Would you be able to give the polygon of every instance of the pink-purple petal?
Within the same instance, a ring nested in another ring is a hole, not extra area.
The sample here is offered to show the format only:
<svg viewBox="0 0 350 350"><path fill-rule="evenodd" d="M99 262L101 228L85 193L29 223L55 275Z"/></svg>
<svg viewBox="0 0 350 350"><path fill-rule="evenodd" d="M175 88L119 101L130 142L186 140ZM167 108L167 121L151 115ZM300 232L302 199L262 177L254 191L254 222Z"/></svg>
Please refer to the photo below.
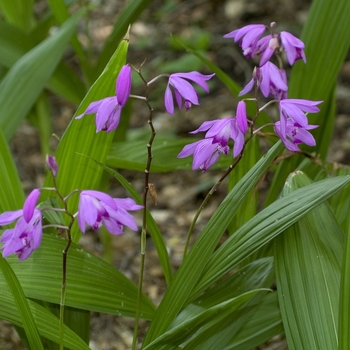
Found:
<svg viewBox="0 0 350 350"><path fill-rule="evenodd" d="M23 211L23 216L27 223L30 221L33 215L35 207L36 207L37 201L40 196L40 192L38 189L34 189L28 196L24 204Z"/></svg>

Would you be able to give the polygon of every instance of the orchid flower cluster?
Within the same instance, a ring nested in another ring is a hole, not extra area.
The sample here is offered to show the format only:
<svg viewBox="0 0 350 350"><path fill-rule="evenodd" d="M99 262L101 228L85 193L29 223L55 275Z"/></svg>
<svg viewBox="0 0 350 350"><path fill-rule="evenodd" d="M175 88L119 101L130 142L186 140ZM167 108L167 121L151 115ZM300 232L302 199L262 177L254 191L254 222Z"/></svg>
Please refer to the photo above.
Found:
<svg viewBox="0 0 350 350"><path fill-rule="evenodd" d="M70 231L73 221L67 226L55 225L51 224L43 225L43 211L48 210L58 211L67 213L73 220L78 217L78 225L83 234L86 232L86 223L95 231L104 224L110 234L118 235L123 234L123 229L125 225L133 230L137 231L137 225L135 219L128 211L141 210L143 206L136 204L134 200L130 198L114 198L102 192L92 190L74 191L63 199L59 193L57 188L55 179L58 172L58 166L54 157L48 156L46 160L46 164L54 179L55 187L45 189L55 191L65 204L72 194L78 192L80 196L78 211L72 215L66 209L50 207L37 208L37 204L41 193L40 189L34 189L27 198L22 209L14 211L3 212L0 216L0 226L11 224L16 221L15 226L4 231L0 241L2 243L3 257L6 257L11 254L16 254L19 260L25 260L31 255L33 251L39 247L41 242L43 231L46 227L54 227L65 230L70 237Z"/></svg>
<svg viewBox="0 0 350 350"><path fill-rule="evenodd" d="M301 59L306 63L303 42L286 31L274 34L275 22L268 27L261 24L247 26L229 33L224 36L240 43L245 57L252 58L260 57L260 63L253 71L251 80L238 95L242 96L254 89L256 98L244 99L238 102L235 116L205 122L190 134L206 132L204 139L185 146L177 157L181 158L193 155L193 169L200 169L204 172L216 163L221 154L228 155L230 151L230 139L233 143L233 158L242 156L246 142L262 128L254 131L254 123L260 112L271 103L278 103L279 119L273 123L275 133L292 153L300 151L298 145L302 143L311 146L315 146L315 140L309 131L318 126L308 124L307 113L315 113L319 111L318 105L322 102L299 99L288 99L288 86L286 73L282 66L281 53L285 52L290 65ZM79 229L85 234L87 223L94 231L104 225L111 234L122 234L124 225L137 230L136 221L128 211L138 210L144 207L137 204L130 198L123 199L113 198L102 192L91 190L79 191L80 197L78 211L74 214L69 214L74 220L77 216ZM6 229L1 238L3 257L15 253L21 261L28 258L34 250L39 247L44 227L42 211L47 210L57 210L57 208L36 208L41 191L35 188L26 200L23 209L0 214L0 225L7 225L17 220L14 228ZM104 131L110 133L118 127L123 108L131 97L148 101L146 97L131 95L132 79L132 67L128 63L121 68L116 82L115 95L90 103L85 112L74 119L80 119L87 114L95 114L96 132ZM180 109L184 106L186 110L199 103L198 93L191 83L195 83L208 93L209 89L207 82L216 74L206 75L193 71L191 72L166 75L168 82L165 89L164 102L165 109L170 115L174 115L175 101ZM259 109L257 115L250 121L247 115L246 101L253 100L257 103L257 93L259 89L265 98L272 97L273 99ZM59 169L54 157L47 157L47 166L55 181ZM56 191L64 204L75 191L64 198L60 195L56 186L48 190ZM165 76L161 74L147 83L143 78L147 88L157 80ZM281 66L278 67L270 61L274 53ZM262 36L267 29L271 34ZM69 232L71 227L62 227ZM141 75L141 71L134 69ZM250 135L246 135L250 129Z"/></svg>

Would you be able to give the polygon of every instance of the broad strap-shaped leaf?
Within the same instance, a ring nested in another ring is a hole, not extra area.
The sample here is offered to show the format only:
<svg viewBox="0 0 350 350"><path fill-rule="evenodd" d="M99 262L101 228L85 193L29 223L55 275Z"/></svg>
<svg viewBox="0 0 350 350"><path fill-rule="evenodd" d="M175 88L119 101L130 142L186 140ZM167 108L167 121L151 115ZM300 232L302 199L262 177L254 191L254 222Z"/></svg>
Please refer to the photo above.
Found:
<svg viewBox="0 0 350 350"><path fill-rule="evenodd" d="M0 131L0 196L0 211L16 210L20 208L23 204L24 200L24 194L18 173L12 156L10 150L1 130Z"/></svg>
<svg viewBox="0 0 350 350"><path fill-rule="evenodd" d="M338 343L337 335L340 280L343 249L344 235L328 203L324 202L295 223L275 239L275 265L277 281L277 289L283 322L289 349L318 349L322 350L337 349ZM294 191L306 191L311 182L306 175L298 171L289 176L282 195L286 197Z"/></svg>
<svg viewBox="0 0 350 350"><path fill-rule="evenodd" d="M19 282L15 274L6 260L1 256L0 259L0 267L2 274L11 293L23 326L27 338L31 348L40 350L44 349L38 332L37 326L34 319L33 315L23 291Z"/></svg>
<svg viewBox="0 0 350 350"><path fill-rule="evenodd" d="M193 293L199 293L228 272L244 259L288 228L309 212L315 208L350 182L350 176L342 176L319 181L297 190L277 200L250 220L232 235L212 256L207 263L205 271Z"/></svg>
<svg viewBox="0 0 350 350"><path fill-rule="evenodd" d="M27 301L36 324L40 336L55 342L59 344L60 340L59 333L59 319L50 312L47 309L33 301L28 299ZM23 324L13 297L8 291L2 290L0 294L0 318L9 322L18 327L23 327ZM64 346L72 350L88 350L90 349L85 342L74 333L68 327L64 326Z"/></svg>
<svg viewBox="0 0 350 350"><path fill-rule="evenodd" d="M0 10L8 22L14 25L19 28L24 32L28 32L31 28L34 21L33 10L34 0L2 0L0 3Z"/></svg>
<svg viewBox="0 0 350 350"><path fill-rule="evenodd" d="M275 336L284 332L278 301L277 292L267 294L250 316L248 322L245 323L239 331L232 339L228 345L223 349L228 350L243 350L252 349L265 342Z"/></svg>
<svg viewBox="0 0 350 350"><path fill-rule="evenodd" d="M0 126L6 139L9 140L12 136L24 117L25 117L54 71L62 56L75 29L76 23L83 12L80 12L73 16L53 35L24 55L14 64L0 84L0 103L1 107L0 114Z"/></svg>
<svg viewBox="0 0 350 350"><path fill-rule="evenodd" d="M65 305L82 309L131 317L135 316L138 288L120 272L112 266L76 245L72 244L68 254L67 277L67 289ZM7 259L20 282L26 296L27 297L59 304L61 291L62 251L67 243L64 239L44 233L40 247L26 261L18 261L16 256L11 256ZM155 308L151 301L144 295L142 295L141 312L141 318L152 319ZM2 276L0 276L0 291L7 285Z"/></svg>
<svg viewBox="0 0 350 350"><path fill-rule="evenodd" d="M209 308L197 307L201 310L197 310L193 317L188 318L177 326L164 333L143 349L148 350L153 350L160 349L160 345L165 345L168 349L168 343L175 343L175 345L179 345L187 339L206 323L211 322L212 325L218 323L229 314L232 313L253 296L260 291L261 292L266 290L261 289L259 290L254 290L240 295L240 296L226 300L216 305Z"/></svg>
<svg viewBox="0 0 350 350"><path fill-rule="evenodd" d="M261 158L257 164L248 172L230 192L218 208L191 249L178 271L172 283L165 294L163 299L158 308L145 338L144 347L151 342L167 330L185 303L191 301L189 296L195 287L200 276L204 270L207 262L213 253L222 235L235 214L237 210L250 191L258 182L278 154L282 148L281 141L271 148L269 152Z"/></svg>
<svg viewBox="0 0 350 350"><path fill-rule="evenodd" d="M65 195L76 189L97 189L101 180L102 169L90 159L81 155L85 155L104 163L110 149L113 138L113 132L109 133L103 132L96 133L95 115L89 114L78 120L74 119L74 117L83 113L91 102L99 100L109 96L115 96L115 89L116 79L122 66L125 64L128 47L128 40L124 39L120 44L103 72L90 89L73 117L60 142L56 154L56 158L59 168L57 179L58 189ZM68 204L68 208L72 213L76 212L78 205L78 195L71 198ZM72 233L74 241L77 242L81 236L81 233L74 224ZM45 186L51 187L53 182L49 173L45 182ZM44 194L44 199L48 196Z"/></svg>
<svg viewBox="0 0 350 350"><path fill-rule="evenodd" d="M273 258L269 257L255 261L244 267L232 275L224 279L203 294L181 312L174 322L175 324L181 322L184 316L193 317L191 307L195 305L200 308L208 308L229 299L257 288L270 288L275 279L274 274ZM183 348L185 350L209 350L214 348L223 349L236 337L240 330L252 317L259 307L261 303L265 298L266 293L258 293L251 298L238 309L219 319L210 320L194 334ZM279 307L276 301L277 308Z"/></svg>
<svg viewBox="0 0 350 350"><path fill-rule="evenodd" d="M36 42L38 42L36 31L39 31L40 36L46 35L52 23L49 23L44 22L46 28L42 28L43 24L39 22L30 34L25 34L17 28L5 22L0 21L0 63L7 68L11 67L24 55L29 51L34 48ZM74 70L69 67L62 61L61 61L46 84L47 88L53 92L78 105L83 98L86 92L84 85Z"/></svg>

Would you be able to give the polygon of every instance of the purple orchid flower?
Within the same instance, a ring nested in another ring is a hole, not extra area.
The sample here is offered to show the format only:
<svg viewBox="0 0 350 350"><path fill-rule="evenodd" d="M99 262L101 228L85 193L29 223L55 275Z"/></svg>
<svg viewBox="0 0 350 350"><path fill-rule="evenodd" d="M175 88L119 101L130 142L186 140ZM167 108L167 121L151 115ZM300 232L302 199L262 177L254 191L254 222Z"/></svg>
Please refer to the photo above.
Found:
<svg viewBox="0 0 350 350"><path fill-rule="evenodd" d="M257 53L257 46L259 40L266 29L266 26L262 24L252 24L248 25L224 35L224 38L234 38L234 42L241 40L240 46L242 47L243 52L244 56L249 58L254 57ZM261 50L261 46L258 49Z"/></svg>
<svg viewBox="0 0 350 350"><path fill-rule="evenodd" d="M297 60L302 59L303 59L304 63L306 63L306 57L304 52L304 48L305 46L303 42L288 32L282 31L280 34L280 39L283 47L286 53L287 59L290 65L293 65Z"/></svg>
<svg viewBox="0 0 350 350"><path fill-rule="evenodd" d="M304 113L315 113L319 112L319 108L316 106L324 101L315 101L300 99L286 99L279 101L280 121L279 129L283 139L286 139L287 135L287 123L288 119L291 119L293 123L294 123L302 128L308 128L308 121L307 117Z"/></svg>
<svg viewBox="0 0 350 350"><path fill-rule="evenodd" d="M165 91L164 102L165 107L167 112L172 115L174 114L174 101L172 92L169 86L172 86L174 90L175 96L176 101L180 109L182 108L182 99L186 100L185 101L185 109L188 110L190 109L192 104L199 105L198 94L194 88L187 80L193 81L204 89L208 94L209 88L206 81L212 78L215 74L208 75L204 75L195 71L185 73L179 73L171 74L169 78L167 86Z"/></svg>
<svg viewBox="0 0 350 350"><path fill-rule="evenodd" d="M35 208L38 199L40 195L40 191L38 189L34 189L27 198L24 204L23 210L9 211L0 215L0 226L7 225L18 219L14 228L5 230L0 240L0 242L4 244L1 249L3 252L3 257L6 257L11 254L17 254L19 260L25 260L32 254L33 250L38 248L40 246L42 235L42 216L41 211Z"/></svg>
<svg viewBox="0 0 350 350"><path fill-rule="evenodd" d="M244 145L244 134L241 130L241 126L245 130L245 124L244 117L246 120L245 103L244 106L240 105L238 109L240 114L240 127L238 124L237 118L227 118L205 122L197 129L190 133L192 134L207 131L204 140L197 141L185 146L182 151L178 154L178 158L183 158L193 154L193 161L192 170L199 168L204 172L217 162L220 154L228 155L230 149L228 143L230 137L234 142L233 157L237 157L242 152Z"/></svg>
<svg viewBox="0 0 350 350"><path fill-rule="evenodd" d="M237 118L231 117L210 121L204 122L199 128L194 131L189 133L194 134L208 130L204 138L212 138L214 143L220 144L221 148L225 150L230 138L234 141L234 150L233 154L234 158L237 157L242 150L244 145L244 135L240 129L237 122ZM224 151L219 153L225 153Z"/></svg>
<svg viewBox="0 0 350 350"><path fill-rule="evenodd" d="M109 97L90 103L90 104L83 114L79 115L74 119L80 119L86 114L91 114L96 113L96 117L95 121L96 125L96 132L102 131L106 131L108 133L114 130L118 127L120 121L120 117L122 109L126 103L130 95L132 79L131 74L131 69L129 65L122 66L122 68L116 82L116 96Z"/></svg>
<svg viewBox="0 0 350 350"><path fill-rule="evenodd" d="M300 150L298 144L303 143L310 146L315 146L316 142L312 134L308 130L314 129L318 127L318 125L311 125L301 126L290 119L286 121L285 134L281 133L281 122L279 121L274 124L274 129L276 133L281 139L285 145L287 149L293 152L299 152Z"/></svg>
<svg viewBox="0 0 350 350"><path fill-rule="evenodd" d="M137 228L136 221L128 211L138 210L143 208L143 206L136 204L135 201L129 198L122 199L114 198L102 192L91 190L85 190L80 193L80 198L78 210L78 224L81 231L85 234L86 227L86 223L96 230L103 225L105 225L107 230L112 234L118 235L123 233L123 227L127 226L136 232Z"/></svg>
<svg viewBox="0 0 350 350"><path fill-rule="evenodd" d="M228 155L229 151L229 146L227 145L223 147L219 142L214 143L214 138L205 138L205 139L195 142L185 146L182 151L178 154L177 158L182 158L187 157L193 154L193 160L192 169L194 170L200 168L203 172L207 171L210 167L216 163L219 158L219 155L222 154Z"/></svg>
<svg viewBox="0 0 350 350"><path fill-rule="evenodd" d="M278 69L278 67L271 62L267 62L265 65L260 68L256 68L253 74L253 78L244 88L239 94L239 96L245 95L247 93L253 88L255 84L259 87L264 97L268 97L270 94L275 99L279 100L287 98L287 90L288 90L286 74L284 70ZM259 80L256 78L259 77Z"/></svg>

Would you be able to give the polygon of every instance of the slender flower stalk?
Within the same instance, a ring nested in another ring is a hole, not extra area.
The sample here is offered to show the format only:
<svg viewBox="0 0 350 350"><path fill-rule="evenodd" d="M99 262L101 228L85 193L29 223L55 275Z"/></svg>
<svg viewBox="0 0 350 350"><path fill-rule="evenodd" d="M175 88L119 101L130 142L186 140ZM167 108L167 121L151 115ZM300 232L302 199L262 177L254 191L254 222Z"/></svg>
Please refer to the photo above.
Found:
<svg viewBox="0 0 350 350"><path fill-rule="evenodd" d="M145 264L146 245L147 223L147 200L149 189L149 177L152 160L153 157L152 152L152 146L156 135L156 131L153 124L153 109L149 102L149 85L145 79L142 74L141 69L137 71L146 88L145 98L145 102L149 110L149 116L148 123L151 130L151 135L149 140L147 144L147 163L145 169L144 188L142 204L143 204L143 212L142 227L140 241L140 266L139 273L138 290L137 303L134 327L132 350L136 350L138 337L138 333L139 323L141 312L141 303L143 284L143 279Z"/></svg>

